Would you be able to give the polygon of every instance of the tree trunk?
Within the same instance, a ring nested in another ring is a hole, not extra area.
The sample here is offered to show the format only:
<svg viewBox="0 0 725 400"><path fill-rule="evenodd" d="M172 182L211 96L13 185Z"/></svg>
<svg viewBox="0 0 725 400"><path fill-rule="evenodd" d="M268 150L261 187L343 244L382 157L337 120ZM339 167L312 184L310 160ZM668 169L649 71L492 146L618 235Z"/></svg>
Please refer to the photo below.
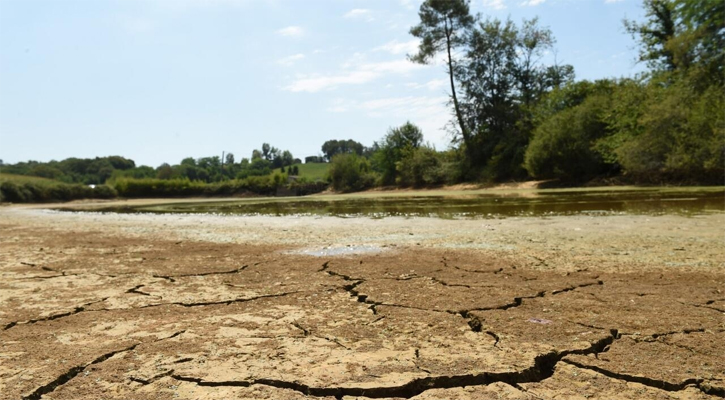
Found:
<svg viewBox="0 0 725 400"><path fill-rule="evenodd" d="M452 96L455 112L468 154L471 155L473 150L471 140L469 133L465 127L462 114L461 113L455 89L451 49L451 32L448 26L448 21L446 20L445 32L446 34L446 41L448 61L448 71Z"/></svg>

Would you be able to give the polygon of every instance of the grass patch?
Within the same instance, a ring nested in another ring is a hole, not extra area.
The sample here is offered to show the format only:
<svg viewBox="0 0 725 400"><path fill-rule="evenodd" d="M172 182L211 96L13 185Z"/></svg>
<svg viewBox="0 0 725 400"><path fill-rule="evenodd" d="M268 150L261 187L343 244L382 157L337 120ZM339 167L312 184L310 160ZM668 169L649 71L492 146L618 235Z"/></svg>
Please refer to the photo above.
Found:
<svg viewBox="0 0 725 400"><path fill-rule="evenodd" d="M6 182L8 181L21 184L28 182L42 184L46 184L61 183L51 179L39 177L21 175L2 173L0 173L0 183Z"/></svg>
<svg viewBox="0 0 725 400"><path fill-rule="evenodd" d="M322 181L326 180L330 164L328 163L308 163L304 164L294 164L298 167L299 171L298 177L302 179L303 178L311 182ZM278 169L274 171L281 171L281 169Z"/></svg>

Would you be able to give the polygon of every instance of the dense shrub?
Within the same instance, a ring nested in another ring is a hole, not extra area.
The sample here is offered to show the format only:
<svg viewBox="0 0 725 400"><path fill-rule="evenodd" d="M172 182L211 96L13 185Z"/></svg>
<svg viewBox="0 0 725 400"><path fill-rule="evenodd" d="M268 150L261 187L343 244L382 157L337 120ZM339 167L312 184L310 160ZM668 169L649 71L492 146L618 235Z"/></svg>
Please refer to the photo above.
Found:
<svg viewBox="0 0 725 400"><path fill-rule="evenodd" d="M350 192L363 190L372 186L375 180L374 176L370 171L370 164L368 160L354 153L340 154L334 156L331 162L329 173L330 181L334 189L341 192Z"/></svg>
<svg viewBox="0 0 725 400"><path fill-rule="evenodd" d="M251 176L245 179L230 180L217 183L207 183L200 181L191 181L187 179L118 179L112 183L119 196L130 198L169 197L212 196L229 196L244 193L252 193L262 195L274 195L278 186L285 184L286 175L280 173L269 176Z"/></svg>
<svg viewBox="0 0 725 400"><path fill-rule="evenodd" d="M613 126L614 136L612 148L617 161L621 164L626 174L637 181L656 182L669 181L715 183L722 182L725 171L725 101L725 90L718 86L713 86L701 93L696 92L686 80L673 85L663 86L650 85L646 91L644 101L629 109L616 108L612 115L612 121L621 120L634 113L630 126Z"/></svg>
<svg viewBox="0 0 725 400"><path fill-rule="evenodd" d="M32 180L26 181L16 181L8 180L0 183L0 201L4 201L20 203L47 202L51 202L68 201L80 199L101 198L105 199L117 197L114 189L104 185L100 185L93 188L89 186L78 184L69 184L53 181Z"/></svg>
<svg viewBox="0 0 725 400"><path fill-rule="evenodd" d="M608 110L610 99L607 95L595 95L586 99L582 104L566 109L551 116L535 129L533 138L528 146L524 160L524 166L532 176L539 178L559 178L572 181L579 181L594 177L605 172L611 166L605 163L601 155L593 148L596 141L607 135L607 124L603 120L604 113Z"/></svg>
<svg viewBox="0 0 725 400"><path fill-rule="evenodd" d="M428 147L420 147L406 152L402 159L396 164L397 174L396 183L402 186L410 186L419 187L444 184L446 181L446 174L444 168L444 162L443 155Z"/></svg>

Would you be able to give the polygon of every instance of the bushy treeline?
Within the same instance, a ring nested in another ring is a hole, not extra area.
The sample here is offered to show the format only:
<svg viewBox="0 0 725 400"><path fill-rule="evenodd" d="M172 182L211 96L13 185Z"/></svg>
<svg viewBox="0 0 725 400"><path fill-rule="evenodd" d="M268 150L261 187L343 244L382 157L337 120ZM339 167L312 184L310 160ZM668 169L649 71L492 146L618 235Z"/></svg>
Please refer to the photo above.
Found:
<svg viewBox="0 0 725 400"><path fill-rule="evenodd" d="M289 181L287 174L276 172L266 176L254 176L242 179L235 179L218 182L208 183L201 181L193 181L186 178L165 179L151 178L138 179L132 178L120 178L113 181L112 185L118 196L126 198L179 197L200 197L231 196L249 194L253 195L274 196L280 193L287 195L301 195L320 192L327 188L327 184L323 182L311 182L303 179Z"/></svg>
<svg viewBox="0 0 725 400"><path fill-rule="evenodd" d="M417 187L432 186L460 182L463 164L459 153L455 150L439 152L429 145L424 143L422 131L412 123L408 122L402 126L390 129L386 135L361 154L353 151L333 155L329 171L329 180L335 190L346 192L361 190L376 186L390 186Z"/></svg>
<svg viewBox="0 0 725 400"><path fill-rule="evenodd" d="M640 43L640 60L649 66L649 71L635 78L594 81L575 81L572 66L538 63L544 53L551 50L555 41L549 30L539 26L536 18L520 24L471 15L467 0L425 0L420 7L420 23L411 29L412 34L421 39L420 51L411 58L424 64L441 53L446 61L450 80L452 123L458 154L451 161L460 164L461 179L492 181L534 178L556 178L567 181L580 182L600 177L613 177L631 182L664 183L722 183L725 172L725 51L725 2L690 0L643 0L647 18L643 23L625 21L625 27ZM399 170L417 171L423 162L421 153L414 169L401 163ZM425 158L434 171L440 166L431 153ZM409 182L403 177L397 183Z"/></svg>
<svg viewBox="0 0 725 400"><path fill-rule="evenodd" d="M134 161L120 156L111 156L107 157L97 157L92 159L70 158L61 161L39 162L35 161L21 162L14 164L0 165L0 171L9 174L32 176L51 179L67 183L98 184L102 184L108 179L117 171L125 171L134 169L136 166Z"/></svg>
<svg viewBox="0 0 725 400"><path fill-rule="evenodd" d="M154 168L144 166L122 171L117 171L111 176L112 180L124 178L173 180L186 179L190 181L199 181L207 183L215 183L233 179L245 179L249 177L258 177L270 175L273 170L290 166L301 161L293 157L292 152L279 150L265 142L260 149L255 149L252 153L251 158L243 158L237 162L233 153L226 153L223 159L219 156L197 158L189 157L185 158L178 164L171 164L165 163L154 169Z"/></svg>
<svg viewBox="0 0 725 400"><path fill-rule="evenodd" d="M725 178L725 17L725 2L689 0L643 0L647 19L640 23L625 20L625 27L640 43L640 61L649 65L649 71L633 78L575 81L572 66L540 63L544 52L551 50L555 41L549 30L539 26L536 18L520 24L470 15L468 0L425 0L420 7L420 23L411 29L412 34L421 39L419 51L410 58L423 64L441 54L448 65L454 140L450 150L439 152L424 144L420 130L410 123L394 129L372 147L334 154L330 171L331 182L337 190L352 191L378 185L427 186L465 181L500 181L524 179L557 179L564 182L581 184L594 179L608 178L631 183L683 183L722 184Z"/></svg>
<svg viewBox="0 0 725 400"><path fill-rule="evenodd" d="M643 0L647 18L644 22L625 21L625 27L640 44L640 61L648 64L649 70L636 77L590 81L576 81L573 66L541 62L556 43L549 29L539 26L537 19L517 23L471 15L468 0L424 0L419 8L420 23L410 30L421 41L418 51L410 59L424 64L442 55L450 83L453 142L449 150L439 151L424 143L422 131L411 123L391 129L369 148L351 139L325 141L318 156L305 157L305 163L331 162L327 180L339 191L355 191L377 186L431 186L473 181L482 182L532 179L556 179L570 183L583 183L593 179L610 178L631 183L723 183L725 176L725 1L690 0ZM1 172L48 177L66 182L109 183L123 197L139 197L236 194L247 191L262 194L272 194L273 188L297 186L297 193L321 188L308 182L286 178L299 170L293 166L302 162L289 153L266 144L238 162L231 152L223 157L184 158L179 164L151 168L117 156L84 160L75 159L46 163L28 162L2 167ZM283 183L278 176L276 169L286 172Z"/></svg>
<svg viewBox="0 0 725 400"><path fill-rule="evenodd" d="M252 193L260 195L274 195L278 187L286 183L287 176L278 173L273 175L230 180L220 182L208 183L197 180L193 181L186 178L163 179L153 178L136 179L120 178L113 181L112 185L120 197L129 198L172 197L205 196L227 196L246 193Z"/></svg>
<svg viewBox="0 0 725 400"><path fill-rule="evenodd" d="M22 203L49 202L57 202L84 199L109 199L117 196L116 191L111 187L104 185L100 185L93 187L82 184L71 184L55 181L33 180L6 180L0 183L0 201Z"/></svg>
<svg viewBox="0 0 725 400"><path fill-rule="evenodd" d="M644 2L648 20L642 23L625 22L627 29L640 43L640 60L648 64L651 71L635 79L605 80L594 82L572 82L548 94L538 107L537 124L526 152L524 165L531 175L538 178L562 178L579 181L602 175L617 174L632 181L652 183L673 182L722 184L725 172L725 54L722 49L725 42L725 2L708 2L685 0L648 0Z"/></svg>
<svg viewBox="0 0 725 400"><path fill-rule="evenodd" d="M218 156L196 158L188 157L173 165L164 163L155 168L148 166L136 166L135 161L118 156L98 157L91 159L70 158L60 161L41 162L31 161L14 164L0 164L0 172L8 174L41 177L68 183L101 184L122 178L143 179L185 179L210 183L233 179L244 179L248 177L270 175L274 169L291 166L302 161L297 159L287 150L280 150L264 142L261 149L252 151L251 158L243 158L237 162L233 153L226 153L224 159Z"/></svg>

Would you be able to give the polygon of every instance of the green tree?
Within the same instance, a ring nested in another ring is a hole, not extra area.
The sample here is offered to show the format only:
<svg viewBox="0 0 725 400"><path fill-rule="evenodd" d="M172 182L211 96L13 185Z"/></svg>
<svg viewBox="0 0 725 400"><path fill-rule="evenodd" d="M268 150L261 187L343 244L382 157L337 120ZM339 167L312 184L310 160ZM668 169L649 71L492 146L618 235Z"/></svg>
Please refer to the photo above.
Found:
<svg viewBox="0 0 725 400"><path fill-rule="evenodd" d="M402 159L396 163L397 176L396 183L402 186L411 186L418 187L443 184L446 180L446 175L444 169L443 155L431 148L426 146L421 147L409 150L405 152Z"/></svg>
<svg viewBox="0 0 725 400"><path fill-rule="evenodd" d="M463 60L455 71L461 88L461 109L467 126L471 131L471 136L463 141L470 172L468 178L478 178L481 171L486 179L526 178L526 172L522 166L524 153L534 126L533 109L545 93L573 76L573 68L569 66L547 66L539 62L544 52L552 48L554 40L550 31L546 28L539 27L536 19L525 21L520 29L511 20L503 21L494 19L479 22L469 33Z"/></svg>
<svg viewBox="0 0 725 400"><path fill-rule="evenodd" d="M362 190L372 186L374 179L370 171L370 164L368 160L354 153L336 154L331 161L329 172L329 179L334 189L341 192L349 192Z"/></svg>
<svg viewBox="0 0 725 400"><path fill-rule="evenodd" d="M396 163L402 159L407 151L420 147L423 141L423 135L421 130L415 125L407 121L404 125L395 128L391 128L382 140L375 145L379 148L373 155L373 162L375 169L381 173L382 177L382 183L386 185L390 185L395 183L397 174Z"/></svg>
<svg viewBox="0 0 725 400"><path fill-rule="evenodd" d="M421 40L417 54L409 56L412 61L423 64L430 62L439 52L445 52L447 71L449 78L451 97L460 132L465 142L469 143L471 138L459 105L456 89L454 74L456 67L456 61L453 56L454 51L466 43L466 33L476 20L470 15L469 0L425 0L421 5L419 11L420 23L410 29L410 33Z"/></svg>
<svg viewBox="0 0 725 400"><path fill-rule="evenodd" d="M323 144L321 149L325 157L328 161L332 159L333 156L337 154L352 153L362 155L364 150L364 146L362 144L351 139L346 140L329 140L324 143Z"/></svg>
<svg viewBox="0 0 725 400"><path fill-rule="evenodd" d="M639 55L639 60L646 63L653 69L657 69L674 70L676 66L673 53L669 45L670 40L676 35L675 4L673 0L644 0L643 4L645 11L646 21L641 23L631 20L624 20L625 29L632 35L634 39L639 41L640 50Z"/></svg>
<svg viewBox="0 0 725 400"><path fill-rule="evenodd" d="M581 104L565 108L546 119L537 127L525 154L525 167L531 175L537 178L558 178L568 181L583 181L597 176L611 170L612 166L607 164L602 156L595 148L596 141L608 135L605 117L610 108L612 98L611 93L602 93L589 96Z"/></svg>
<svg viewBox="0 0 725 400"><path fill-rule="evenodd" d="M284 151L283 151L281 155L282 161L283 166L291 166L294 162L294 157L290 151L286 150Z"/></svg>

